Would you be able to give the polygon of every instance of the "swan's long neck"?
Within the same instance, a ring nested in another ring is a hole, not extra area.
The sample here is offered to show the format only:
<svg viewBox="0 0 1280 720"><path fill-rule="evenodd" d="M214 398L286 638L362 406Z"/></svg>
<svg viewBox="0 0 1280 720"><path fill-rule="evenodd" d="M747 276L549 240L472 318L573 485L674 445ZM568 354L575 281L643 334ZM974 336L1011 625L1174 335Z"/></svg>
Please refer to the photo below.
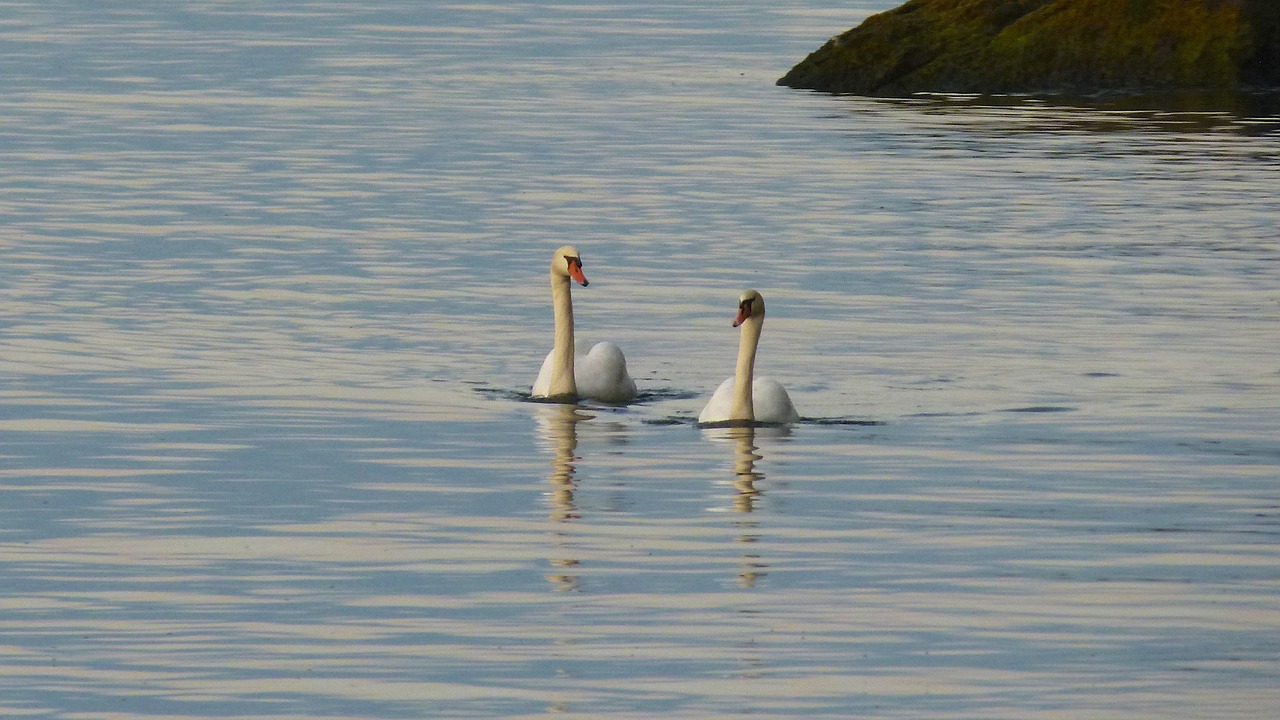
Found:
<svg viewBox="0 0 1280 720"><path fill-rule="evenodd" d="M755 421L752 388L754 376L754 364L763 321L763 317L751 317L744 321L741 327L732 405L729 420Z"/></svg>
<svg viewBox="0 0 1280 720"><path fill-rule="evenodd" d="M548 396L577 395L574 373L575 360L574 353L574 323L569 278L552 272L551 283L554 317L554 343L552 359L552 372L548 392Z"/></svg>

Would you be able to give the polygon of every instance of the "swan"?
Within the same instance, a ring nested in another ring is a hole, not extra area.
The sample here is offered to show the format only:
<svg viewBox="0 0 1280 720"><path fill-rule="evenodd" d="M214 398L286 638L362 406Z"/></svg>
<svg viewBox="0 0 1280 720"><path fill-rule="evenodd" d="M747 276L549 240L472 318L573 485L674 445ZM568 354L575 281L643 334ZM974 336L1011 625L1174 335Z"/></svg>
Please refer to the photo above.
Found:
<svg viewBox="0 0 1280 720"><path fill-rule="evenodd" d="M765 314L765 304L762 296L756 290L748 290L741 293L737 315L732 326L741 326L739 348L735 375L722 381L698 417L698 423L728 423L749 425L755 423L785 424L797 422L800 418L785 388L777 381L767 377L754 377L754 364Z"/></svg>
<svg viewBox="0 0 1280 720"><path fill-rule="evenodd" d="M554 315L554 346L545 359L530 392L533 397L575 400L581 397L612 403L622 403L634 399L637 393L635 381L628 375L625 358L620 348L611 342L601 342L594 345L575 340L572 303L570 291L570 278L584 287L589 286L582 269L581 255L574 246L565 246L556 250L551 261L550 276Z"/></svg>

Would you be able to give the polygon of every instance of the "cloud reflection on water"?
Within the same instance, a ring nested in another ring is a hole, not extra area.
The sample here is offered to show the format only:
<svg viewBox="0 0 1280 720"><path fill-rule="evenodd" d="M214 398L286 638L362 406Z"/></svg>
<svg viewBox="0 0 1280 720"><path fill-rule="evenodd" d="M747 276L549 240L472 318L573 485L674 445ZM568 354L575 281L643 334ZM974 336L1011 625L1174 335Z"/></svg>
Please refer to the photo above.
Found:
<svg viewBox="0 0 1280 720"><path fill-rule="evenodd" d="M0 549L3 714L102 718L566 716L1028 718L1258 717L1277 707L1277 364L1274 124L1248 118L1019 103L1000 107L826 97L773 87L786 62L873 10L759 3L570 5L316 2L148 3L9 3L0 26L5 162L1 168ZM570 238L598 268L578 318L622 342L648 400L623 409L534 406L519 399L546 349L545 255ZM805 422L788 435L706 433L685 422L724 373L722 297L747 285L769 289L771 362L814 418L876 418L880 425Z"/></svg>

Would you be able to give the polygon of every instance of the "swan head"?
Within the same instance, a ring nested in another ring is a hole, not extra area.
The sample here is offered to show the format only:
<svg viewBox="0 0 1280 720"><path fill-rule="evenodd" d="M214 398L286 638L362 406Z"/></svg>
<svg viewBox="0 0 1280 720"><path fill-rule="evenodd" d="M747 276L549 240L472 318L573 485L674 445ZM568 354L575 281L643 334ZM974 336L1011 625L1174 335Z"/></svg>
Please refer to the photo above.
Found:
<svg viewBox="0 0 1280 720"><path fill-rule="evenodd" d="M744 290L740 296L737 314L733 322L733 327L738 327L749 319L756 318L762 321L765 314L765 307L763 297L756 290Z"/></svg>
<svg viewBox="0 0 1280 720"><path fill-rule="evenodd" d="M583 273L581 255L575 247L566 245L556 250L551 261L551 274L555 277L571 278L583 287L588 286L588 281Z"/></svg>

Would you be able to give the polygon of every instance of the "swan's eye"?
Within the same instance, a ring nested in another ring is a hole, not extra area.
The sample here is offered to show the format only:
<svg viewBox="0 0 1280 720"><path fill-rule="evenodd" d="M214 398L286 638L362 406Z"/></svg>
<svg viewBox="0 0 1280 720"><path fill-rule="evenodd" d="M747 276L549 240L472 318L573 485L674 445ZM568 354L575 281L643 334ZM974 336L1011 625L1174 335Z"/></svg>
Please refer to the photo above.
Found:
<svg viewBox="0 0 1280 720"><path fill-rule="evenodd" d="M580 258L575 256L566 256L567 265L571 268L575 266L580 269L582 265Z"/></svg>

